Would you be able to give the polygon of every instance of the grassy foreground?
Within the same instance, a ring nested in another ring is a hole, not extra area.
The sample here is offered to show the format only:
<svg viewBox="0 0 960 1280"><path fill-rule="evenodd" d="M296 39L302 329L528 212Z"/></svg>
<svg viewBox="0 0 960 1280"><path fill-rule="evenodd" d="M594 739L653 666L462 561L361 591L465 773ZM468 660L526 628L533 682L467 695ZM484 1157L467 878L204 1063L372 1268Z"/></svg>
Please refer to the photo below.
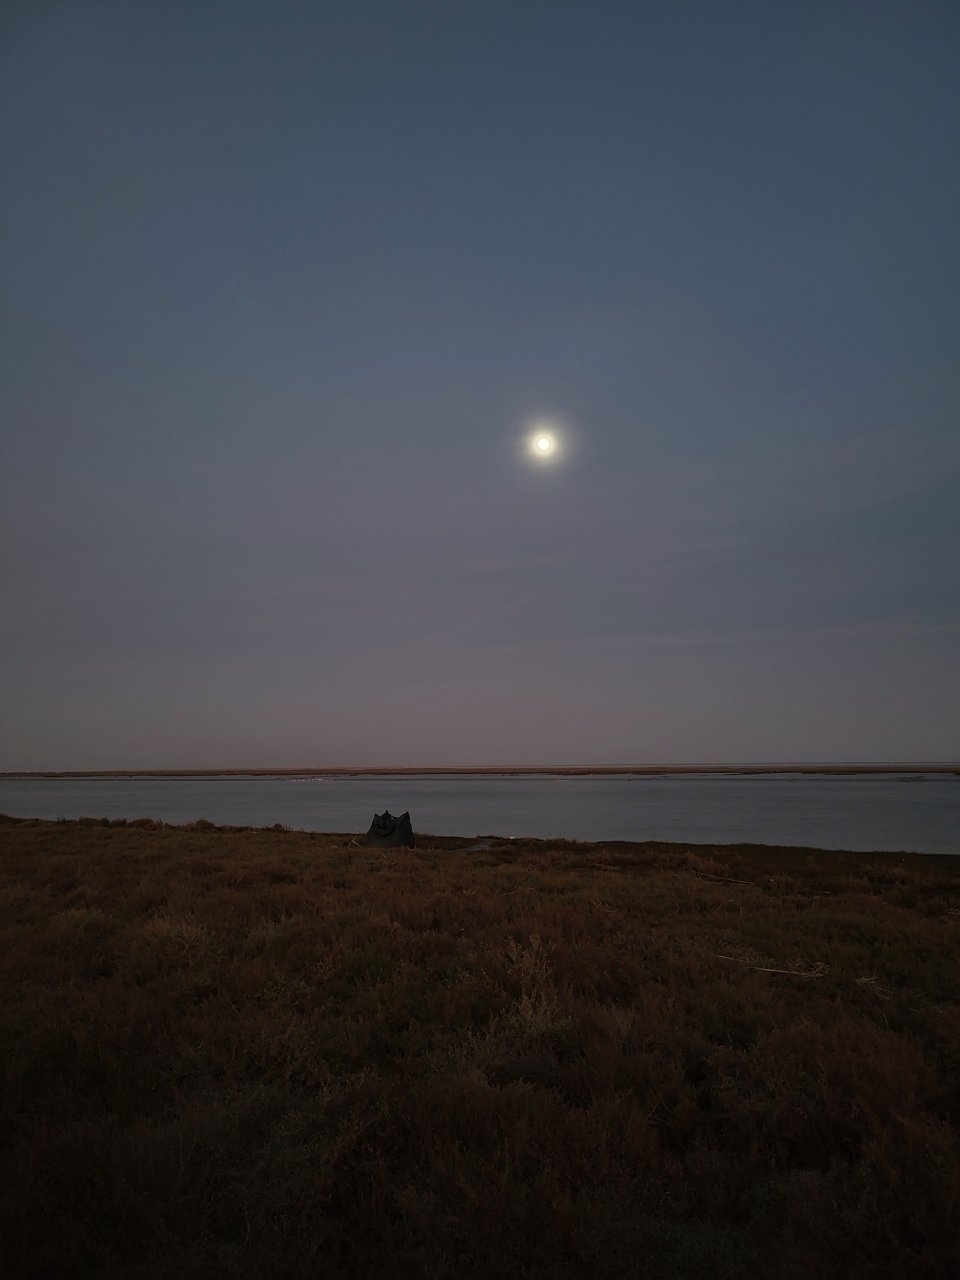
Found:
<svg viewBox="0 0 960 1280"><path fill-rule="evenodd" d="M417 849L377 852L325 834L138 823L6 821L0 822L0 1274L11 1277L520 1277L947 1277L960 1269L960 859L756 848L486 841L418 837Z"/></svg>

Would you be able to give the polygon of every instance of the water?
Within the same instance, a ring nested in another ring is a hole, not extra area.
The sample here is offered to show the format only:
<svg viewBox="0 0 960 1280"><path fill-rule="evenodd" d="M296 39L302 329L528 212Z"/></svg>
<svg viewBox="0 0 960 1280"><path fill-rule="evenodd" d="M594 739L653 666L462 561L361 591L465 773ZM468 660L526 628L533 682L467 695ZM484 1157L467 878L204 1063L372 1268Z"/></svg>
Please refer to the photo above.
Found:
<svg viewBox="0 0 960 1280"><path fill-rule="evenodd" d="M587 840L657 840L708 843L759 843L847 849L960 853L960 776L894 773L854 776L790 775L689 775L556 777L547 775L424 777L400 776L313 778L213 777L182 779L0 779L0 812L16 816L48 818L105 817L150 817L178 824L203 818L219 824L265 826L277 823L311 831L365 832L375 811L411 812L415 830L434 834L557 837Z"/></svg>

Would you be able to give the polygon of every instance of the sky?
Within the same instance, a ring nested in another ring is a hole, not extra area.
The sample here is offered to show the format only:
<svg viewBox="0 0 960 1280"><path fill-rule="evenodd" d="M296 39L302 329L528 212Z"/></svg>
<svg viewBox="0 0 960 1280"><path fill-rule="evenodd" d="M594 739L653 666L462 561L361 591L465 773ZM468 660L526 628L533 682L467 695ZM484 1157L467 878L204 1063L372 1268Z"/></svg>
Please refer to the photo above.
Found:
<svg viewBox="0 0 960 1280"><path fill-rule="evenodd" d="M960 159L960 8L951 0L577 0L393 0L4 0L0 5L0 578L0 770L954 760L960 758ZM539 465L522 446L545 423L559 446Z"/></svg>

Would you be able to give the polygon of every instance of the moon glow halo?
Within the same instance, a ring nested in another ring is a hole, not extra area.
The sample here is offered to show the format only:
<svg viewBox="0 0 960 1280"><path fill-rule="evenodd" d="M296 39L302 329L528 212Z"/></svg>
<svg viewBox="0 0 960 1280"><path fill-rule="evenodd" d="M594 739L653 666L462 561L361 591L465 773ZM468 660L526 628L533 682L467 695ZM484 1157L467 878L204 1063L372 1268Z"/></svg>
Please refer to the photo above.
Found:
<svg viewBox="0 0 960 1280"><path fill-rule="evenodd" d="M557 460L561 451L560 437L552 424L543 423L535 426L526 437L526 452L531 459L538 463L549 463Z"/></svg>

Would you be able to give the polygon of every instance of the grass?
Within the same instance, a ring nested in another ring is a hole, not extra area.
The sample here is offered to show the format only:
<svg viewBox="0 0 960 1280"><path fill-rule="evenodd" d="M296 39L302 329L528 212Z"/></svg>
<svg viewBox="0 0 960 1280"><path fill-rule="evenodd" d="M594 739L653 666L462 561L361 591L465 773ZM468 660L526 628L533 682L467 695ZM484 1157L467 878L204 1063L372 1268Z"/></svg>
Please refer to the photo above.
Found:
<svg viewBox="0 0 960 1280"><path fill-rule="evenodd" d="M790 850L492 840L475 849L467 841L419 836L415 850L374 851L345 836L157 823L5 821L0 827L0 1274L19 1277L458 1277L929 1277L960 1273L960 861L944 857Z"/></svg>

